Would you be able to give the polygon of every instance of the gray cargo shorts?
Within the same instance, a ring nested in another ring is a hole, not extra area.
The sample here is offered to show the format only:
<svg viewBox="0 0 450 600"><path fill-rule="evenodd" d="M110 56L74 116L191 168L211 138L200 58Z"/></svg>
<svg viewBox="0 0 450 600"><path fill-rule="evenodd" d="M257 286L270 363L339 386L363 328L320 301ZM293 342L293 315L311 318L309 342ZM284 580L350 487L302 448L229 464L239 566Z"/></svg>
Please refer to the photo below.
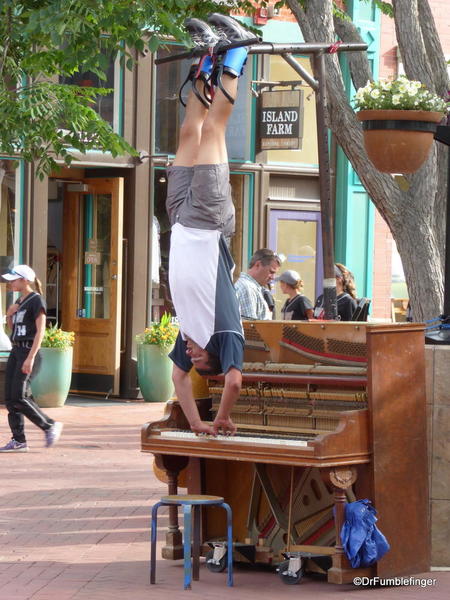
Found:
<svg viewBox="0 0 450 600"><path fill-rule="evenodd" d="M187 227L221 231L228 241L234 233L235 225L235 212L231 194L231 188L229 180L229 164L209 164L207 165L195 165L194 167L172 166L167 169L168 183L166 206L171 225L178 222Z"/></svg>

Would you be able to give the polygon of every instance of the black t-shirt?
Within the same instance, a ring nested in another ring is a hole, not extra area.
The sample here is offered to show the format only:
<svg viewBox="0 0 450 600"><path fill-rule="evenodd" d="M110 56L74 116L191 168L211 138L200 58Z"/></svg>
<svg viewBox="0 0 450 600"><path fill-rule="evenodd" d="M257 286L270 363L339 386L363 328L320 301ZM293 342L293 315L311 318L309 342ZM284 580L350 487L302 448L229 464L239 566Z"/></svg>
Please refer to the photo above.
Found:
<svg viewBox="0 0 450 600"><path fill-rule="evenodd" d="M351 321L354 312L357 306L356 300L347 293L342 293L337 296L337 311L341 321ZM318 319L324 319L323 295L320 295L317 299L314 309L314 317Z"/></svg>
<svg viewBox="0 0 450 600"><path fill-rule="evenodd" d="M244 338L240 335L234 332L220 332L212 335L205 349L211 354L218 357L221 364L222 371L225 375L231 368L235 368L242 372L244 345ZM190 357L186 353L186 347L187 343L182 337L181 333L179 333L174 348L169 355L172 361L181 369L187 372L191 370L192 364Z"/></svg>
<svg viewBox="0 0 450 600"><path fill-rule="evenodd" d="M292 298L288 298L283 306L281 310L283 320L308 320L306 311L314 309L310 301L307 297L300 294L298 294Z"/></svg>
<svg viewBox="0 0 450 600"><path fill-rule="evenodd" d="M42 311L45 315L47 310L45 301L40 294L33 292L24 298L18 301L19 307L12 317L13 328L11 336L11 342L26 341L33 341L37 331L36 328L36 319Z"/></svg>

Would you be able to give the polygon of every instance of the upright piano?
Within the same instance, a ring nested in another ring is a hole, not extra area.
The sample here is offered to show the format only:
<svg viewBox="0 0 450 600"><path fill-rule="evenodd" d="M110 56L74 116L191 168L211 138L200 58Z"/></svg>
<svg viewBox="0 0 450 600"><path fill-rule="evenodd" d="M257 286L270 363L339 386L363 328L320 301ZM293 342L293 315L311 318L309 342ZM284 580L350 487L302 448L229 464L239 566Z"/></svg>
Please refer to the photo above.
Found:
<svg viewBox="0 0 450 600"><path fill-rule="evenodd" d="M356 576L392 577L428 571L430 553L428 500L428 469L423 326L416 324L376 324L349 322L246 321L244 327L246 339L242 391L231 416L238 428L236 436L212 438L192 435L177 400L170 401L161 420L143 425L141 451L154 453L156 467L165 474L170 494L177 493L179 485L187 487L189 493L204 493L222 496L232 506L234 535L240 557L251 562L277 564L286 552L308 552L329 557L328 582L349 583ZM346 501L369 498L378 512L378 524L392 548L376 565L363 569L352 569L343 551L340 536ZM203 420L213 420L220 401L224 377L208 379L208 389L196 400ZM182 550L176 507L171 507L163 558L181 558ZM204 540L220 539L226 528L221 512L211 508L203 518L202 533ZM320 571L324 563L310 561L310 569Z"/></svg>

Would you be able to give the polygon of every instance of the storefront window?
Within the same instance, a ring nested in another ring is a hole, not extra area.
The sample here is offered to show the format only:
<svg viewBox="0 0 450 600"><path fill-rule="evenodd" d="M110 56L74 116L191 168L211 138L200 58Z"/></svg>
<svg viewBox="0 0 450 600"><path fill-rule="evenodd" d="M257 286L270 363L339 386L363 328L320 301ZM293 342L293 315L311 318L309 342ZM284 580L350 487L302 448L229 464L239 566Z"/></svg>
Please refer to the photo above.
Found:
<svg viewBox="0 0 450 600"><path fill-rule="evenodd" d="M20 247L20 215L19 210L20 206L18 195L20 172L20 168L16 168L16 164L10 160L0 159L0 273L4 273L14 266L18 259ZM7 285L3 284L0 287L0 317L4 326L4 315L8 306L13 302L13 293L8 289Z"/></svg>
<svg viewBox="0 0 450 600"><path fill-rule="evenodd" d="M270 210L268 221L269 228L268 235L269 247L275 250L280 255L284 255L285 259L279 272L291 269L297 271L300 275L304 285L302 293L314 304L317 297L322 291L321 286L323 280L321 224L320 212L295 210ZM286 298L282 293L278 284L274 291L276 306L276 315L280 315L281 308Z"/></svg>
<svg viewBox="0 0 450 600"><path fill-rule="evenodd" d="M113 127L116 132L120 132L120 126L118 116L118 110L115 109L115 104L119 96L118 83L120 78L117 75L120 67L111 57L106 73L106 80L102 80L95 74L89 71L76 73L70 77L60 77L60 83L71 85L75 85L83 87L109 88L115 90L104 96L98 96L93 107L99 115Z"/></svg>
<svg viewBox="0 0 450 600"><path fill-rule="evenodd" d="M157 65L156 71L155 139L155 154L175 155L180 129L184 113L184 108L179 100L179 91L189 71L192 60L188 59ZM240 81L238 95L227 129L227 147L230 161L247 161L251 159L251 136L252 114L251 108L252 96L250 92L250 87L252 67L252 57L250 57L243 76ZM158 58L182 51L179 46L172 46L167 49L158 51ZM184 100L190 88L190 81L183 90Z"/></svg>

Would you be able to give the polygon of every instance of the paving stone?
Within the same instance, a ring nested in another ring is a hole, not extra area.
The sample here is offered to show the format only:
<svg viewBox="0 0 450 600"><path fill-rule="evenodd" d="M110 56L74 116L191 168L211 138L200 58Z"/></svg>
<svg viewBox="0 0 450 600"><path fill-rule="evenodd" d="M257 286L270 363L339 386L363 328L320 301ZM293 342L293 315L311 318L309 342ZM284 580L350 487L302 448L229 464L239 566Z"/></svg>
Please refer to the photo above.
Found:
<svg viewBox="0 0 450 600"><path fill-rule="evenodd" d="M57 409L46 409L52 417L66 424L59 444L49 450L44 447L42 433L27 421L26 428L30 453L1 455L2 479L0 494L0 600L163 600L183 596L183 561L157 560L156 585L149 587L149 510L151 505L167 492L167 487L154 477L151 457L140 453L140 428L145 423L162 417L164 405L135 402L84 403L80 400ZM194 600L262 600L301 598L320 600L368 600L414 599L447 600L450 588L450 572L434 572L422 576L438 579L436 586L423 588L419 586L360 588L351 585L333 586L323 581L304 577L299 586L285 586L274 572L251 569L235 569L235 588L226 588L226 575L210 573L202 562L199 582L193 582L192 589L185 597ZM9 439L6 410L0 407L0 441ZM167 523L167 511L161 511L158 521L162 529ZM164 537L161 529L158 545L163 546Z"/></svg>

